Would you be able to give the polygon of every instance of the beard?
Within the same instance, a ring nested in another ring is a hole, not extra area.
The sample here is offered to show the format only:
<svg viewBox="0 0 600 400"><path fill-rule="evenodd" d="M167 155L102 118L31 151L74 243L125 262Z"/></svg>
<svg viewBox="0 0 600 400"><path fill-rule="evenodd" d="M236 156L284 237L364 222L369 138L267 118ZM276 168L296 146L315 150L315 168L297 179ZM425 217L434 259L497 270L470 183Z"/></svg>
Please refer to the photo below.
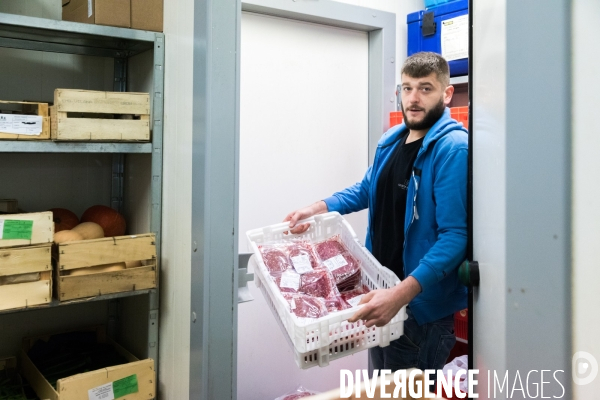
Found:
<svg viewBox="0 0 600 400"><path fill-rule="evenodd" d="M442 97L439 102L431 109L425 114L424 118L420 121L413 122L409 121L407 117L402 103L401 104L401 109L404 116L404 122L407 128L411 130L428 130L440 119L444 112L445 106Z"/></svg>

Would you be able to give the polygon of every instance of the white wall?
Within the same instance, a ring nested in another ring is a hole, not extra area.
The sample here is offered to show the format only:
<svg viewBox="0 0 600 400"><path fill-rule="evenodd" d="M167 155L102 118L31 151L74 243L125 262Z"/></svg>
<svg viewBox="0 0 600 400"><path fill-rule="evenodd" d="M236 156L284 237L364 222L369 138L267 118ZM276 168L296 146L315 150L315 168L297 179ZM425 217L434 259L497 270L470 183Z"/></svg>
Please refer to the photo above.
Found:
<svg viewBox="0 0 600 400"><path fill-rule="evenodd" d="M191 231L192 99L193 33L193 0L170 0L165 2L164 23L165 41L165 90L163 183L163 225L161 271L161 297L159 355L159 395L161 399L187 399L189 395L190 307L191 243Z"/></svg>
<svg viewBox="0 0 600 400"><path fill-rule="evenodd" d="M572 222L573 286L572 290L573 324L572 330L573 340L573 352L582 351L590 353L600 362L600 320L598 311L600 304L598 285L600 281L600 269L597 264L600 257L600 209L598 203L600 196L600 160L598 156L600 149L600 121L597 116L599 103L600 83L598 79L598 66L600 58L597 52L597 40L600 35L600 3L596 1L572 0L572 31L572 74L573 78L572 95L572 158L573 162L572 179ZM594 382L585 386L574 385L574 399L580 400L596 398L600 390L600 376Z"/></svg>
<svg viewBox="0 0 600 400"><path fill-rule="evenodd" d="M407 50L407 30L406 17L410 13L424 9L424 0L334 0L341 2L355 5L363 7L376 9L393 13L396 13L396 67L396 82L400 83L400 70L403 62L406 58Z"/></svg>
<svg viewBox="0 0 600 400"><path fill-rule="evenodd" d="M62 20L62 0L2 0L0 3L0 12L38 17L51 19Z"/></svg>
<svg viewBox="0 0 600 400"><path fill-rule="evenodd" d="M362 179L368 163L368 33L248 13L242 13L240 153L240 251L248 251L244 231L279 222L291 211L319 200ZM277 397L301 384L308 388L323 391L334 387L338 381L340 368L354 369L367 367L367 353L363 352L336 362L325 368L316 367L305 371L299 370L295 363L295 356L260 291L252 281L248 285L255 300L238 306L238 396L239 400L270 399ZM366 211L346 216L362 240L366 233Z"/></svg>

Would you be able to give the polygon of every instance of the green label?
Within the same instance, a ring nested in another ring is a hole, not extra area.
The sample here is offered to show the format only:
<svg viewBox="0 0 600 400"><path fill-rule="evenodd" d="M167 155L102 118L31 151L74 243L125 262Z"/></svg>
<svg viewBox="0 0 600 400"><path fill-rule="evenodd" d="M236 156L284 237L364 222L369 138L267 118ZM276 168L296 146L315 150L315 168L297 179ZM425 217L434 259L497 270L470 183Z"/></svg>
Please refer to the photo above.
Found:
<svg viewBox="0 0 600 400"><path fill-rule="evenodd" d="M137 375L132 375L113 382L113 390L115 399L130 394L138 392L138 384Z"/></svg>
<svg viewBox="0 0 600 400"><path fill-rule="evenodd" d="M32 234L33 220L4 220L2 234L2 239L6 240L13 239L22 239L31 240Z"/></svg>

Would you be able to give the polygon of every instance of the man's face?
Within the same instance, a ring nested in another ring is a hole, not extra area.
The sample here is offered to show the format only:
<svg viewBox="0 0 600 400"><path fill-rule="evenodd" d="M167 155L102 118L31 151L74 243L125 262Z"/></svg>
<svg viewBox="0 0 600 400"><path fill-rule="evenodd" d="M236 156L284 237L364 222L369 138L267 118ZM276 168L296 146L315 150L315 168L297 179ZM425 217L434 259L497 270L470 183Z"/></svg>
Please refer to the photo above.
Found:
<svg viewBox="0 0 600 400"><path fill-rule="evenodd" d="M450 103L454 89L452 86L444 87L438 79L436 74L433 73L425 77L419 78L414 78L402 73L401 100L401 106L404 118L405 125L412 130L427 130L437 122L442 115L446 106Z"/></svg>

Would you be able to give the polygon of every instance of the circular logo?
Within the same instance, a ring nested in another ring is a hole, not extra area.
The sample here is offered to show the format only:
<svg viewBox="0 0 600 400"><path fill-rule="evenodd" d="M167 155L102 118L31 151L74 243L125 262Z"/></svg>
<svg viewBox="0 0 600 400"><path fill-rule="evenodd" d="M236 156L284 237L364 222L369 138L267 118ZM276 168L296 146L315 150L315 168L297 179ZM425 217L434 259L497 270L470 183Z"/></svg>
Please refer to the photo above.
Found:
<svg viewBox="0 0 600 400"><path fill-rule="evenodd" d="M574 383L578 385L586 385L592 382L596 377L598 373L598 363L595 357L589 353L581 351L574 353L572 360L572 374Z"/></svg>

